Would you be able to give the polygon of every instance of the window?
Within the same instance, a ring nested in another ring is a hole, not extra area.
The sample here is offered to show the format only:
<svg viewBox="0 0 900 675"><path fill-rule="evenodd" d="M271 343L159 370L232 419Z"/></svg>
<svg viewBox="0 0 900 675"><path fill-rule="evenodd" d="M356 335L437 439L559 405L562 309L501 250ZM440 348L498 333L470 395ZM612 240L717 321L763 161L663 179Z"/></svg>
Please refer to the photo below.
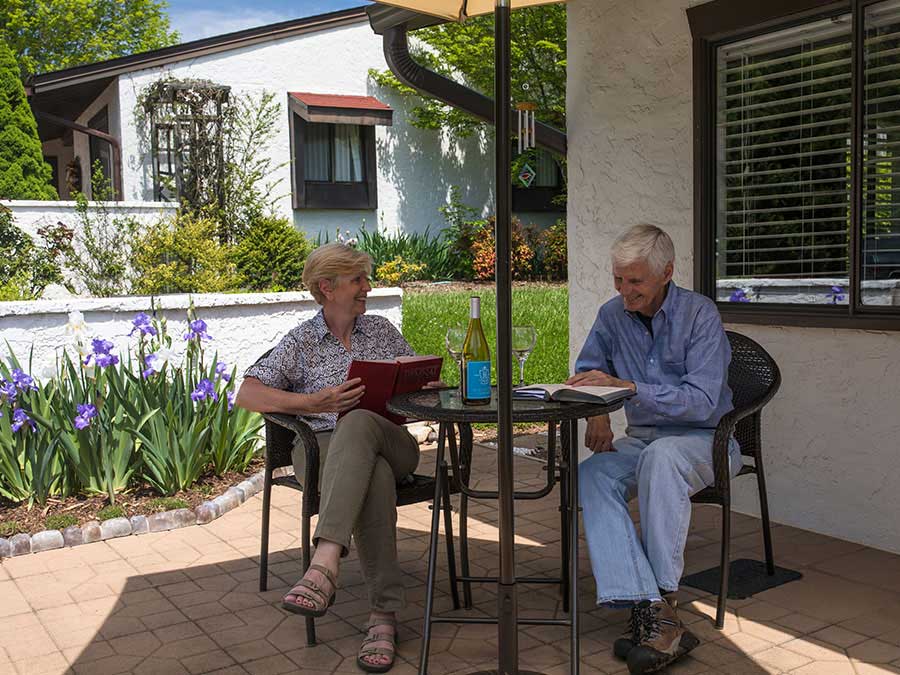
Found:
<svg viewBox="0 0 900 675"><path fill-rule="evenodd" d="M94 184L94 171L99 167L103 182L110 188L112 187L112 149L109 142L95 136L88 136L90 161L90 177L92 196L95 200L104 186ZM98 113L89 120L88 127L109 134L108 107L104 106Z"/></svg>
<svg viewBox="0 0 900 675"><path fill-rule="evenodd" d="M557 198L563 194L563 182L559 165L551 153L541 148L535 148L515 157L514 167L519 170L515 174L524 170L533 175L530 185L525 185L519 178L513 177L512 209L517 212L530 212L566 211L565 200Z"/></svg>
<svg viewBox="0 0 900 675"><path fill-rule="evenodd" d="M291 93L289 99L293 167L292 176L293 205L295 209L377 209L377 183L375 125L391 124L392 110L372 97Z"/></svg>
<svg viewBox="0 0 900 675"><path fill-rule="evenodd" d="M695 145L695 286L719 301L725 320L859 327L900 327L900 9L900 0L826 4L794 0L751 7L717 0L688 10L694 38Z"/></svg>

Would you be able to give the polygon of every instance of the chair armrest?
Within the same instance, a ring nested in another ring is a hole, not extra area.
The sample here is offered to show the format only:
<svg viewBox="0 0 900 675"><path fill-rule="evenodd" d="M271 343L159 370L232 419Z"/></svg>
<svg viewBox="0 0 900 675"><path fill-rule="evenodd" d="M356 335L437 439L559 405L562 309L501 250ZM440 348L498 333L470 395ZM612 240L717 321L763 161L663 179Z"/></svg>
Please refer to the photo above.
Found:
<svg viewBox="0 0 900 675"><path fill-rule="evenodd" d="M292 465L292 454L295 438L299 438L303 445L306 457L305 476L296 478L301 481L304 491L316 496L318 491L319 461L319 447L315 432L311 428L306 422L295 416L279 413L262 413L266 423L267 464L271 469Z"/></svg>

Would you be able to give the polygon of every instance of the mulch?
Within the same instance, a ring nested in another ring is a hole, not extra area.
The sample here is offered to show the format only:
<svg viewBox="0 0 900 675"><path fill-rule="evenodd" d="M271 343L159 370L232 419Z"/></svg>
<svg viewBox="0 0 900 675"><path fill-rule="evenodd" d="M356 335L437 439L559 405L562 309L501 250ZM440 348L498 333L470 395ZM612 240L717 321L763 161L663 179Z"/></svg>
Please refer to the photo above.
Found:
<svg viewBox="0 0 900 675"><path fill-rule="evenodd" d="M97 518L98 511L109 505L108 497L99 495L89 496L80 495L63 499L50 498L45 506L36 504L29 508L27 504L14 503L4 499L0 501L0 523L18 522L17 531L32 534L46 529L46 518L55 515L73 515L80 525ZM245 472L230 472L222 476L205 475L189 489L171 496L185 502L191 510L204 501L212 499L222 494L230 487L237 484L264 468L264 458L254 458ZM116 505L124 509L126 517L137 515L147 515L159 509L151 508L150 503L161 496L148 485L140 485L116 496ZM4 536L10 536L15 533L7 532Z"/></svg>

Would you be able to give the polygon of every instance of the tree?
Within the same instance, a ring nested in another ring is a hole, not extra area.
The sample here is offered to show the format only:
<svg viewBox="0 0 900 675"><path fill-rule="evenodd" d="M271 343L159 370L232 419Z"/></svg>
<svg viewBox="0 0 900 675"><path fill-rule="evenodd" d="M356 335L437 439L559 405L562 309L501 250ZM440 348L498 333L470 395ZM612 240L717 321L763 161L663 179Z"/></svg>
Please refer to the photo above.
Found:
<svg viewBox="0 0 900 675"><path fill-rule="evenodd" d="M566 126L565 106L566 90L566 9L559 4L520 9L511 15L511 91L515 102L529 101L537 104L537 119L563 130ZM460 23L453 22L415 31L414 37L420 44L412 48L416 60L424 66L473 88L493 98L494 76L494 28L492 16L483 16ZM429 129L444 129L459 137L469 135L484 124L461 111L430 98L424 98L412 109L412 123L417 127ZM400 83L390 71L373 71L369 72L376 82L407 96L420 96L416 91Z"/></svg>
<svg viewBox="0 0 900 675"><path fill-rule="evenodd" d="M0 4L0 38L6 40L18 60L23 77L164 47L177 43L179 34L171 30L165 2L161 0L3 0Z"/></svg>
<svg viewBox="0 0 900 675"><path fill-rule="evenodd" d="M19 77L19 69L12 53L6 44L0 39L0 199L25 199L48 200L57 198L56 190L51 186L52 169L43 159L42 150L33 113L27 101L23 85Z"/></svg>

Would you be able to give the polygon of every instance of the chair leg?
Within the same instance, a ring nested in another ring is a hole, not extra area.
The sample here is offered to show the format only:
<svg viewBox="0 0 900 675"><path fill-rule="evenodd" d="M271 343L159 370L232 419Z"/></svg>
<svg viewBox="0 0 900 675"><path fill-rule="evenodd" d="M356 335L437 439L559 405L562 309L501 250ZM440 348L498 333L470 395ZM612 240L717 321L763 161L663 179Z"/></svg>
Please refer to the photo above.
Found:
<svg viewBox="0 0 900 675"><path fill-rule="evenodd" d="M272 471L267 467L264 473L264 482L262 512L261 539L260 559L259 566L259 589L261 593L267 591L268 546L270 523L270 508L272 484Z"/></svg>
<svg viewBox="0 0 900 675"><path fill-rule="evenodd" d="M460 532L459 536L460 540L460 551L461 573L463 577L470 577L469 555L467 529L468 497L464 494L460 494ZM471 609L473 605L471 586L471 582L467 581L463 581L463 600L465 609Z"/></svg>
<svg viewBox="0 0 900 675"><path fill-rule="evenodd" d="M311 516L307 513L304 507L301 519L301 534L302 556L302 574L304 575L309 568L311 561L311 537L310 532L311 526L310 522ZM307 644L309 647L316 645L315 621L314 617L305 617Z"/></svg>
<svg viewBox="0 0 900 675"><path fill-rule="evenodd" d="M440 470L440 479L443 483L443 497L442 502L444 514L444 525L447 553L448 568L451 596L454 610L460 609L460 600L459 596L453 533L448 467L445 463Z"/></svg>
<svg viewBox="0 0 900 675"><path fill-rule="evenodd" d="M560 503L559 508L560 512L561 540L561 565L560 574L563 612L569 612L569 557L570 549L569 535L568 486L568 468L567 463L561 461L559 465L560 493Z"/></svg>
<svg viewBox="0 0 900 675"><path fill-rule="evenodd" d="M765 480L761 455L758 453L755 459L756 465L756 472L758 485L761 517L762 523L767 574L771 576L775 574L775 567L772 542L771 529Z"/></svg>
<svg viewBox="0 0 900 675"><path fill-rule="evenodd" d="M444 464L444 438L439 438L436 462L436 470L435 491L433 502L432 516L428 555L428 564L426 582L425 615L420 650L420 656L419 675L427 675L432 623L434 591L437 559L438 535L440 524L440 504L442 504L444 482L441 478L440 473L441 468Z"/></svg>
<svg viewBox="0 0 900 675"><path fill-rule="evenodd" d="M729 582L730 562L730 499L726 496L722 505L722 533L721 550L720 573L720 585L715 624L717 629L723 629L724 623Z"/></svg>

